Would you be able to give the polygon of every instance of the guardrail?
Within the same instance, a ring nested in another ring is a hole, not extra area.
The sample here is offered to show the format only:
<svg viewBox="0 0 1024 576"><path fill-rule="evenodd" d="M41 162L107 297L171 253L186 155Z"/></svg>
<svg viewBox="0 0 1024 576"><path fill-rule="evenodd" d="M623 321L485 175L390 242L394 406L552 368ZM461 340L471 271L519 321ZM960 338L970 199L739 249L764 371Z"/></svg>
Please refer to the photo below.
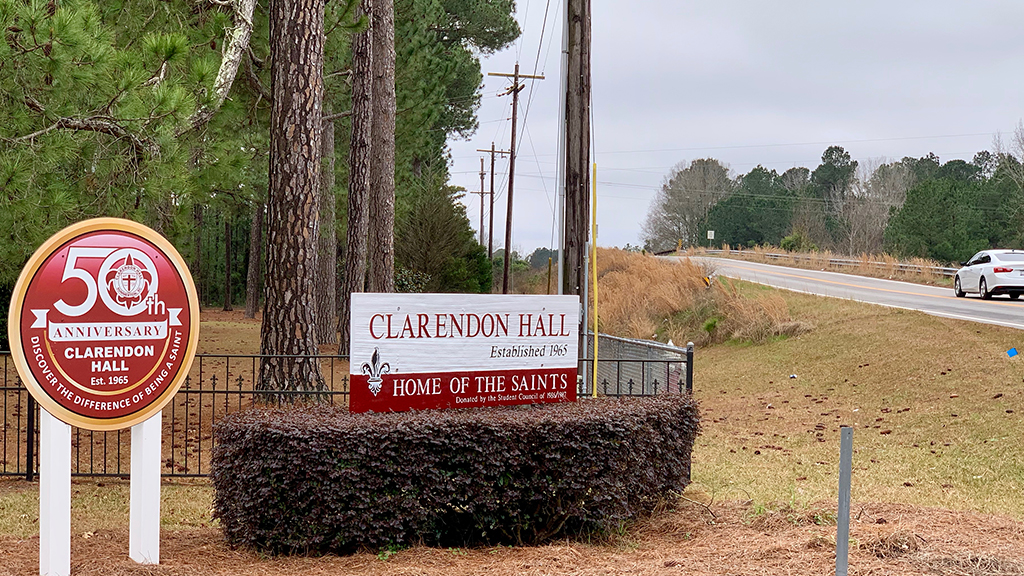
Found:
<svg viewBox="0 0 1024 576"><path fill-rule="evenodd" d="M867 265L875 268L905 272L930 273L945 277L953 277L959 268L926 266L904 263L891 263L871 261L866 261L859 259L830 257L828 261L829 266L840 268L855 268ZM821 258L802 254L774 253L757 253L757 257L763 257L773 261L790 260L810 262ZM701 254L716 255L726 254L743 259L748 252L740 250L704 249ZM677 251L671 251L657 252L656 255L673 255Z"/></svg>

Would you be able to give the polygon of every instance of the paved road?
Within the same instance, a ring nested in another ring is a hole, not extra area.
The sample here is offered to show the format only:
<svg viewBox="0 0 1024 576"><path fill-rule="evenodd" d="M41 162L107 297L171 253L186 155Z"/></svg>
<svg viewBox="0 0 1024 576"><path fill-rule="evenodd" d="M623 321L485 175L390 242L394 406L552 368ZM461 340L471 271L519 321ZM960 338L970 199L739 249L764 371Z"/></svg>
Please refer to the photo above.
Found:
<svg viewBox="0 0 1024 576"><path fill-rule="evenodd" d="M952 289L844 274L834 272L798 269L722 258L699 258L713 264L717 271L721 275L795 291L847 299L886 306L917 310L933 315L1024 329L1024 300L1012 301L1004 296L997 296L987 302L975 296L956 298Z"/></svg>

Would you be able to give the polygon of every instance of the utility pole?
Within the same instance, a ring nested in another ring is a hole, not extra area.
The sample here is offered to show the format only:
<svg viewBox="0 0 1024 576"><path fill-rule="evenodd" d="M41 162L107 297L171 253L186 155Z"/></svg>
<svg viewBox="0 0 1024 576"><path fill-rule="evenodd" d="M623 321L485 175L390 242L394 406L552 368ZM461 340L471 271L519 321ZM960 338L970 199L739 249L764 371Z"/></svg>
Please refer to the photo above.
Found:
<svg viewBox="0 0 1024 576"><path fill-rule="evenodd" d="M567 28L567 82L565 116L566 129L564 194L565 199L564 260L559 264L564 266L563 283L563 293L583 295L587 281L586 265L590 220L590 119L591 84L590 64L591 52L591 31L590 0L567 0L568 17ZM586 302L581 319L586 317Z"/></svg>
<svg viewBox="0 0 1024 576"><path fill-rule="evenodd" d="M471 193L480 195L480 225L479 229L480 241L481 247L483 244L483 238L484 230L483 226L484 222L484 196L486 193L484 187L484 180L486 173L484 170L484 158L480 158L481 168L479 175L480 175L480 192L471 192Z"/></svg>
<svg viewBox="0 0 1024 576"><path fill-rule="evenodd" d="M510 152L496 149L493 141L490 149L477 149L478 152L489 152L491 158L490 181L490 205L488 235L488 260L493 259L493 240L494 212L495 154L499 154L503 156Z"/></svg>
<svg viewBox="0 0 1024 576"><path fill-rule="evenodd" d="M510 285L511 234L514 180L518 94L526 86L519 84L519 78L544 80L544 75L520 75L518 62L516 62L513 74L501 73L488 73L489 76L509 77L513 78L513 84L503 95L512 95L512 118L511 141L509 154L510 159L506 221L502 289L502 294L508 294Z"/></svg>

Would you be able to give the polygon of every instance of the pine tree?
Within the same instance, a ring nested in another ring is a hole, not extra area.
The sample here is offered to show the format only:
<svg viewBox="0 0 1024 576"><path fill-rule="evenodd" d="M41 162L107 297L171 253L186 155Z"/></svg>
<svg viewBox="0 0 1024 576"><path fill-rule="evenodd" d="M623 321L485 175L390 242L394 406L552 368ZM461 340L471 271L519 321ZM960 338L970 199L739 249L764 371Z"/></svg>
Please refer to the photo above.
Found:
<svg viewBox="0 0 1024 576"><path fill-rule="evenodd" d="M369 291L374 292L394 292L394 230L395 208L395 131L396 99L395 92L395 32L393 0L376 0L373 4L371 15L373 85L371 138L372 146L370 171L371 175L371 193L369 207Z"/></svg>
<svg viewBox="0 0 1024 576"><path fill-rule="evenodd" d="M273 109L271 114L270 138L268 244L266 278L266 298L261 329L261 355L311 356L318 353L314 316L315 312L314 286L318 234L323 82L324 3L318 0L272 0L270 6L270 36ZM261 365L259 387L265 390L324 390L325 384L316 358L265 358Z"/></svg>
<svg viewBox="0 0 1024 576"><path fill-rule="evenodd" d="M351 133L348 162L349 168L345 270L339 313L339 354L348 354L350 339L351 294L364 292L367 257L368 205L370 182L370 168L373 82L372 74L373 41L372 32L368 28L355 35L352 43L351 62L352 89L351 98ZM367 21L366 15L372 14L372 0L362 0L359 7L360 17Z"/></svg>

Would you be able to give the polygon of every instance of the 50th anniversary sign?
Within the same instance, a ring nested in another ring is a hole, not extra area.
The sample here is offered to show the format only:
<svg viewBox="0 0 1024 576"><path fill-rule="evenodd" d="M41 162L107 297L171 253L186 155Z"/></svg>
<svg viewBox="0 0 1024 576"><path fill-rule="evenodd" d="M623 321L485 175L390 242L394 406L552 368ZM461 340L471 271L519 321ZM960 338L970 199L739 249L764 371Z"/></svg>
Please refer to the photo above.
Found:
<svg viewBox="0 0 1024 576"><path fill-rule="evenodd" d="M199 326L199 307L191 277L180 255L166 239L147 227L127 220L104 218L80 222L57 233L36 251L20 276L11 302L9 328L13 357L31 393L47 411L67 423L96 431L127 428L160 411L171 399L186 376L195 353Z"/></svg>

